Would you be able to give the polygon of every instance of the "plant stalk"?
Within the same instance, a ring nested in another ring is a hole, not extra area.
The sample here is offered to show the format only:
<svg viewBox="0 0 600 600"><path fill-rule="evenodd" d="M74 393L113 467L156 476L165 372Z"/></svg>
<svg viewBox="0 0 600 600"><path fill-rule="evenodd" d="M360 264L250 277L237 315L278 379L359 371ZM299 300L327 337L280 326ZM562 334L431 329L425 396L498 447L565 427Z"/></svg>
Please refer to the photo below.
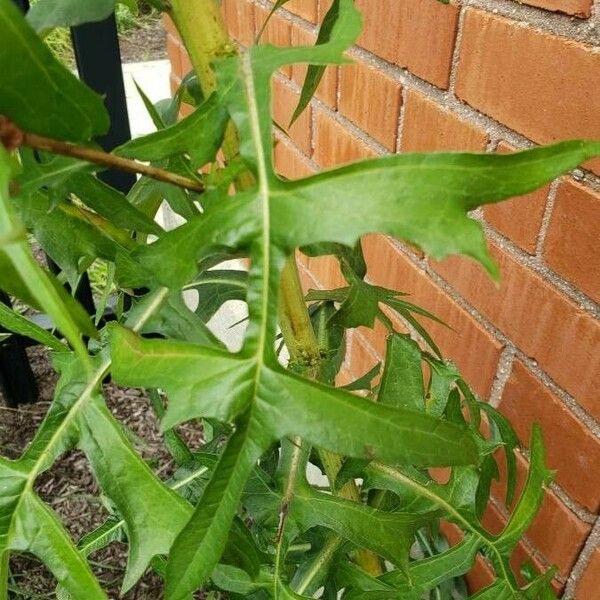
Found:
<svg viewBox="0 0 600 600"><path fill-rule="evenodd" d="M212 64L215 60L237 55L237 47L228 35L219 4L214 0L172 0L168 14L175 25L184 44L198 78L204 97L207 98L217 90L217 80ZM229 162L239 156L239 139L234 123L230 122L226 130L223 142L222 149L225 160ZM246 171L236 180L236 186L240 192L252 186L254 181L252 174Z"/></svg>
<svg viewBox="0 0 600 600"><path fill-rule="evenodd" d="M237 49L227 32L220 8L215 0L172 0L168 13L176 27L188 52L202 90L206 98L216 90L217 80L211 65L214 60L236 55ZM292 364L305 367L303 375L314 380L318 377L320 358L320 348L311 324L300 281L295 257L291 256L287 261L281 276L279 311L280 325ZM222 149L226 160L230 161L239 155L239 139L234 125L231 121L226 132ZM369 573L376 576L382 573L380 560L373 552L362 550L357 555L357 563ZM332 486L341 465L341 457L325 450L318 450ZM360 502L360 494L354 482L350 482L340 490L345 498ZM247 171L235 184L240 192L254 184L253 176Z"/></svg>
<svg viewBox="0 0 600 600"><path fill-rule="evenodd" d="M116 156L98 149L85 147L23 131L22 144L34 149L79 159L102 166L136 174L140 173L150 178L200 193L204 192L204 185L199 181L189 178L149 165L144 164L137 161Z"/></svg>

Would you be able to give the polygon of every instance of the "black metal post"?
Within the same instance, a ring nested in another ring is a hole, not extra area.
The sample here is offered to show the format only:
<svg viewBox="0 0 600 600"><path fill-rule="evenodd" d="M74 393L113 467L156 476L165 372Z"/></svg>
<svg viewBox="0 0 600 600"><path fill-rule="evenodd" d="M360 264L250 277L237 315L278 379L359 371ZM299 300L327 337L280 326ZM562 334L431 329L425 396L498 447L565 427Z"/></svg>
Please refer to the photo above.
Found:
<svg viewBox="0 0 600 600"><path fill-rule="evenodd" d="M111 121L109 133L96 141L108 152L131 139L121 61L116 20L114 14L104 21L85 24L72 28L71 32L78 71L81 78L87 85L105 97L105 102ZM118 190L127 193L136 181L135 175L118 171L110 170L100 174L101 179Z"/></svg>
<svg viewBox="0 0 600 600"><path fill-rule="evenodd" d="M24 338L16 335L12 335L0 345L0 384L7 406L14 408L19 404L28 403L34 403L38 397L38 387L25 350L26 346ZM11 303L10 298L4 292L0 291L0 301L10 307ZM0 328L1 334L6 331Z"/></svg>
<svg viewBox="0 0 600 600"><path fill-rule="evenodd" d="M81 79L90 87L105 97L105 102L110 118L110 128L107 134L96 141L108 152L130 140L131 134L126 99L116 19L114 14L101 22L84 24L71 29L71 33L78 71ZM134 175L115 170L109 170L99 174L99 178L121 192L128 193L136 181ZM126 309L130 302L126 302Z"/></svg>

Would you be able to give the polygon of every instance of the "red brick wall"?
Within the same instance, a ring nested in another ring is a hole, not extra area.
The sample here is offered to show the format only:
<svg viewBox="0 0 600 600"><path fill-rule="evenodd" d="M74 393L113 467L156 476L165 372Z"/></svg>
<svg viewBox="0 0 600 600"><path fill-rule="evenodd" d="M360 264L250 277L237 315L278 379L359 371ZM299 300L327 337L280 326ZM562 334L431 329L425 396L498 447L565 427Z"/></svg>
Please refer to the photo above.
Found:
<svg viewBox="0 0 600 600"><path fill-rule="evenodd" d="M481 268L466 259L454 258L438 263L388 238L372 235L364 240L370 281L411 293L413 300L443 318L454 330L430 327L444 353L458 365L479 394L511 418L523 444L519 460L521 478L526 473L528 432L533 421L543 424L550 466L559 472L538 517L517 554L516 561L530 555L539 565L557 564L559 572L555 587L578 600L600 600L600 321L600 159L538 192L481 211L477 216L485 225L492 251L504 274L499 287L491 283ZM365 31L350 55L356 62L352 67L329 68L313 104L287 135L279 135L275 158L282 175L292 178L362 157L405 151L462 150L503 152L572 137L600 138L600 1L584 0L456 0L445 6L433 0L356 0L365 17ZM262 40L282 45L314 43L317 23L329 4L328 0L292 0L273 18ZM223 0L224 10L231 34L243 44L250 43L273 3L266 0ZM380 359L385 348L381 331L354 330L346 375L359 376ZM286 124L296 103L305 68L294 65L275 79L274 117L281 126ZM342 284L335 263L322 260L302 260L302 272L308 287ZM175 86L189 67L174 35L168 37ZM499 529L507 514L502 501L497 499L485 519L491 530ZM486 580L483 568L470 578L473 585ZM500 499L502 485L494 491Z"/></svg>

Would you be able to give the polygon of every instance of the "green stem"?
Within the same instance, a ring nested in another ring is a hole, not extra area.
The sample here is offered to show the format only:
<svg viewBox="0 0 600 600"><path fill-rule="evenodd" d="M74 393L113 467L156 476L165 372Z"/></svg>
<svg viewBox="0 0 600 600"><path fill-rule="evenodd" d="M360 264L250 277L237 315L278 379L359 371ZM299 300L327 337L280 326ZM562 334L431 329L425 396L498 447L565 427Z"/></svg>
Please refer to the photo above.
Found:
<svg viewBox="0 0 600 600"><path fill-rule="evenodd" d="M208 98L217 88L217 79L211 64L217 59L237 55L236 46L229 36L222 16L219 4L213 0L171 0L171 6L168 13L176 27L188 53L205 97ZM222 147L226 161L231 161L239 155L239 139L234 125L231 121L226 131ZM253 176L246 170L235 183L240 191L251 187L253 183Z"/></svg>
<svg viewBox="0 0 600 600"><path fill-rule="evenodd" d="M0 600L8 600L8 589L9 567L9 561L10 555L9 551L5 551L0 558Z"/></svg>

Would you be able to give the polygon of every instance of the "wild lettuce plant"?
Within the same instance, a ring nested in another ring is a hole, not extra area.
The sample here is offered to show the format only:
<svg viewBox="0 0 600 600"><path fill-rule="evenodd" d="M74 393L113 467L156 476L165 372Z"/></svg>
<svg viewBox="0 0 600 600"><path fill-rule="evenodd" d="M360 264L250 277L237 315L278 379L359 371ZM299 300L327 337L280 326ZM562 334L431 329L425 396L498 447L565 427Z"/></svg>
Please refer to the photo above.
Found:
<svg viewBox="0 0 600 600"><path fill-rule="evenodd" d="M167 600L189 600L199 589L247 598L448 599L467 594L461 578L480 556L495 571L495 582L471 597L481 600L551 598L552 569L520 586L508 560L536 514L551 476L545 465L541 431L532 430L529 474L520 498L515 498L515 436L507 420L475 395L454 365L445 361L423 322L435 318L399 292L370 285L359 239L367 233L387 234L418 247L437 260L454 253L469 256L498 277L479 222L468 215L477 207L532 191L600 152L600 142L572 141L509 155L445 153L396 155L358 162L296 181L283 180L274 169L270 79L283 65L310 64L298 115L310 100L326 65L347 63L344 54L360 33L361 17L352 0L334 0L314 47L277 48L267 44L239 50L226 35L214 0L152 2L172 17L196 67L172 100L147 105L157 131L106 154L91 141L110 124L102 100L55 60L38 35L51 27L104 18L116 1L39 0L27 21L8 0L0 0L0 133L0 288L51 319L55 327L50 333L9 308L0 309L0 325L49 347L60 378L51 407L31 444L16 461L0 458L0 598L7 598L10 553L33 553L58 580L57 597L90 600L106 599L87 559L92 553L117 540L129 544L123 591L131 590L149 567L162 576ZM79 540L71 539L57 515L35 494L35 480L73 447L83 450L112 512L106 523ZM164 441L179 469L163 481L135 450L125 430L105 405L101 386L108 376L121 385L146 390L161 420ZM346 332L359 326L373 327L378 320L388 330L386 362L352 383L336 387L336 378L344 360ZM95 260L108 265L107 292L116 295L116 322L91 319L68 291ZM303 295L293 257L298 249L308 255L336 257L348 286ZM228 300L244 300L248 308L247 330L240 351L230 352L206 324ZM494 536L480 522L498 471L495 451L504 450L508 467L507 503L514 509L503 531ZM96 176L107 166L141 174L131 192L124 196ZM177 426L193 419L204 424L205 446L192 452L177 433ZM167 232L154 220L164 200L186 222ZM54 276L33 257L31 239L61 268ZM459 542L449 547L440 531L443 523L458 531ZM449 467L449 480L440 484L431 474L431 467ZM197 290L199 305L193 310L183 300L183 290ZM222 269L221 262L246 258L249 269ZM413 336L395 330L390 311L406 324ZM189 117L176 121L182 101L195 106ZM315 469L325 475L326 485L315 484Z"/></svg>

